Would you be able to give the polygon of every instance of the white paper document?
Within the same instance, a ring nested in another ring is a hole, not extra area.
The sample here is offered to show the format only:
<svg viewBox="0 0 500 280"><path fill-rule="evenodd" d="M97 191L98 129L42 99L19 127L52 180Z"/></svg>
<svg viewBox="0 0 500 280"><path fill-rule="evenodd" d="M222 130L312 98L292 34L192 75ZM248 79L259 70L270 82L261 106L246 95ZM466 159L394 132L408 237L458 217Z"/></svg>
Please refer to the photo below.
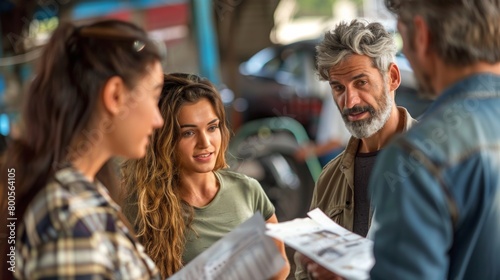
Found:
<svg viewBox="0 0 500 280"><path fill-rule="evenodd" d="M189 263L181 270L168 279L174 280L179 279L207 280L218 279L258 280L268 279L279 272L285 264L284 260L273 240L268 236L265 235L265 222L260 213L256 214L215 243L208 249L202 253Z"/></svg>
<svg viewBox="0 0 500 280"><path fill-rule="evenodd" d="M325 268L347 279L368 279L370 270L374 264L373 251L373 242L349 231L335 223L320 210L316 208L308 213L309 218L303 218L277 224L267 224L267 230L266 234L283 241L289 246L311 259Z"/></svg>

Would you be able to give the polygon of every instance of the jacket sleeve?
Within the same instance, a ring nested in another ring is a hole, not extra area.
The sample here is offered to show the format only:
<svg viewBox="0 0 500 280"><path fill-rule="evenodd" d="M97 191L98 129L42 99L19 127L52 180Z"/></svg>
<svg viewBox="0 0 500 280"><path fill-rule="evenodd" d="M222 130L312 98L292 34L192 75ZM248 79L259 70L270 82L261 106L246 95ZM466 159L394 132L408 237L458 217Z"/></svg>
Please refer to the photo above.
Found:
<svg viewBox="0 0 500 280"><path fill-rule="evenodd" d="M371 176L370 187L372 202L376 211L372 223L374 234L374 250L375 264L371 271L371 279L446 279L449 264L448 251L452 243L453 233L452 223L445 196L440 185L439 174L434 170L430 171L422 164L421 159L416 159L413 154L396 145L387 148L378 156L376 164L372 172L378 176Z"/></svg>
<svg viewBox="0 0 500 280"><path fill-rule="evenodd" d="M295 279L300 280L309 279L309 278L304 268L300 262L299 259L298 252L294 252L295 272ZM312 210L318 206L318 196L317 189L318 184L317 183L313 191L312 200L309 208ZM320 175L318 182L322 179Z"/></svg>

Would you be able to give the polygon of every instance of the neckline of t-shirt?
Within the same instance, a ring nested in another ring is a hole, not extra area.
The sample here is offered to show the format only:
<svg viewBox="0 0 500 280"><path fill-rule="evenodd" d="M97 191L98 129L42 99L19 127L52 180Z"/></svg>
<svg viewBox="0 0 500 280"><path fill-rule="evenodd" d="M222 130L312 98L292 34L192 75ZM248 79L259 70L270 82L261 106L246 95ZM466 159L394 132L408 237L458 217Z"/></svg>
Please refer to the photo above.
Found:
<svg viewBox="0 0 500 280"><path fill-rule="evenodd" d="M214 197L209 203L204 206L200 207L194 206L192 207L197 211L203 211L209 208L210 206L215 204L218 200L224 185L223 182L222 178L219 173L220 172L214 171L213 172L219 184L219 188L218 188L217 192Z"/></svg>

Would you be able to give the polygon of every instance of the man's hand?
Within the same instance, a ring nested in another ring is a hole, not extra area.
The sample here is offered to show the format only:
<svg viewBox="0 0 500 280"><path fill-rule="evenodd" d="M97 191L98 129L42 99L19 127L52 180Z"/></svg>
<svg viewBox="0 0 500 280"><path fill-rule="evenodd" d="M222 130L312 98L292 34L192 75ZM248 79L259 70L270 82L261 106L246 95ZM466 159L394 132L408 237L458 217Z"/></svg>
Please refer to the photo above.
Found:
<svg viewBox="0 0 500 280"><path fill-rule="evenodd" d="M316 263L312 260L305 256L301 254L300 253L299 259L307 273L308 273L310 279L319 280L342 280L345 279L328 270Z"/></svg>

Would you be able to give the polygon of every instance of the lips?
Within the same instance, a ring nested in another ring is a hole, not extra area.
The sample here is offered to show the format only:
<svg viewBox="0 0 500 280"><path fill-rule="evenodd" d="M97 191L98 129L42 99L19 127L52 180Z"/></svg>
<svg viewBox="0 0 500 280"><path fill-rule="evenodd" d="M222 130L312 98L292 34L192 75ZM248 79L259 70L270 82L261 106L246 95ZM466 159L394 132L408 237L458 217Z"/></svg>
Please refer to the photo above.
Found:
<svg viewBox="0 0 500 280"><path fill-rule="evenodd" d="M342 111L342 115L344 119L352 122L354 121L358 121L368 116L366 115L370 115L374 116L375 112L374 108L370 106L356 106L354 107L349 109L345 109Z"/></svg>
<svg viewBox="0 0 500 280"><path fill-rule="evenodd" d="M361 119L367 114L369 113L366 111L362 112L360 112L352 113L348 115L348 119L351 121L356 121Z"/></svg>
<svg viewBox="0 0 500 280"><path fill-rule="evenodd" d="M206 153L195 155L194 158L201 159L205 159L210 157L213 153L211 151L210 153Z"/></svg>

